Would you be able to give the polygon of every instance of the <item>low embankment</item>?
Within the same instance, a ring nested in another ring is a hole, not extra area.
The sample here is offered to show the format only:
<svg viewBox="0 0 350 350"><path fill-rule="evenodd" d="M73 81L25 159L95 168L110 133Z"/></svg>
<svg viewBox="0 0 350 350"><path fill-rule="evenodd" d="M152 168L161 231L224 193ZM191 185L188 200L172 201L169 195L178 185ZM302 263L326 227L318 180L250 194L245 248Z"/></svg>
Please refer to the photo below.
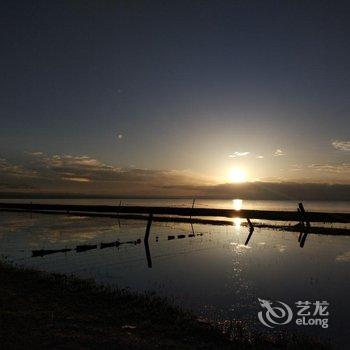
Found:
<svg viewBox="0 0 350 350"><path fill-rule="evenodd" d="M89 205L74 205L52 204L18 203L0 203L1 210L43 211L69 213L73 212L88 213L125 214L138 214L169 215L193 217L218 217L231 218L235 217L264 220L291 221L300 221L300 215L297 210L296 204L296 211L278 211L256 210L239 210L212 208L193 208L171 207L132 206ZM307 218L309 222L345 223L350 223L350 213L335 213L313 212L307 212Z"/></svg>

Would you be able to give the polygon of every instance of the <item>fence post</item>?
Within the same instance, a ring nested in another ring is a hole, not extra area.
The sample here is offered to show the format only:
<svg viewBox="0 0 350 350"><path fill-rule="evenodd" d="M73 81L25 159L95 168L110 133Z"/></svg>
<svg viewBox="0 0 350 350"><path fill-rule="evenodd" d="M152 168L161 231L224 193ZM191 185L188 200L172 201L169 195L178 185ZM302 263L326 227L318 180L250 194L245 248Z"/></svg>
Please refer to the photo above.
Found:
<svg viewBox="0 0 350 350"><path fill-rule="evenodd" d="M146 253L147 263L149 268L152 268L152 263L150 251L148 242L152 223L153 215L152 213L149 214L149 218L148 220L145 234L144 239L144 244Z"/></svg>

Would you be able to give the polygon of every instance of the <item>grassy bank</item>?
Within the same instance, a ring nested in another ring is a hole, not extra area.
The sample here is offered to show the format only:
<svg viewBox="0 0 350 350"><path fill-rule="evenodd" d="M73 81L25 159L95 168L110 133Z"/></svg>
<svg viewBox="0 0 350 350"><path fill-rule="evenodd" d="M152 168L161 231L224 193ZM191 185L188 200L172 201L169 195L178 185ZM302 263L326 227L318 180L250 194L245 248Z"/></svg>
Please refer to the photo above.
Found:
<svg viewBox="0 0 350 350"><path fill-rule="evenodd" d="M57 274L49 274L0 263L0 344L3 349L37 348L92 349L98 348L121 349L237 349L249 348L258 349L284 348L321 349L325 347L310 339L284 335L271 337L252 333L239 322L226 323L220 326L200 321L193 315L171 305L166 300L149 295L134 294L126 291L114 290L98 285L94 282Z"/></svg>

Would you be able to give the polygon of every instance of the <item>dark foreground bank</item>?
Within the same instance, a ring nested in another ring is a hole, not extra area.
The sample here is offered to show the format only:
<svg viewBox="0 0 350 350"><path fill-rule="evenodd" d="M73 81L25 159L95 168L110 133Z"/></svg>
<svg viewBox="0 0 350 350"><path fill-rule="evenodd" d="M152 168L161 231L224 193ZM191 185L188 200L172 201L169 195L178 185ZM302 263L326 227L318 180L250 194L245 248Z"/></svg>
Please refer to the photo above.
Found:
<svg viewBox="0 0 350 350"><path fill-rule="evenodd" d="M290 335L269 336L250 332L248 328L240 322L232 322L221 325L213 325L199 320L193 315L169 304L166 300L150 295L135 294L124 290L114 290L98 285L94 282L58 274L50 274L16 267L0 262L0 340L1 348L8 349L32 348L41 349L46 348L93 349L97 348L120 349L241 349L249 348L256 349L286 348L291 349L324 349L329 348L313 339Z"/></svg>

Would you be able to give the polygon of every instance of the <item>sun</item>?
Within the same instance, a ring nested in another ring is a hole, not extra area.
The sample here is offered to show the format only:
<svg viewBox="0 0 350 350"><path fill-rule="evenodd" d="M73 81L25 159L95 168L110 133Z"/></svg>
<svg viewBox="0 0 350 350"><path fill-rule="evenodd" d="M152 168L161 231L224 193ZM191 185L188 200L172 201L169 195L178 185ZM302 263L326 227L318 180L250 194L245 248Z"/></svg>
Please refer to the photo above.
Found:
<svg viewBox="0 0 350 350"><path fill-rule="evenodd" d="M228 180L233 183L241 183L246 181L246 174L242 169L238 168L233 168L235 169L231 169L228 176Z"/></svg>

